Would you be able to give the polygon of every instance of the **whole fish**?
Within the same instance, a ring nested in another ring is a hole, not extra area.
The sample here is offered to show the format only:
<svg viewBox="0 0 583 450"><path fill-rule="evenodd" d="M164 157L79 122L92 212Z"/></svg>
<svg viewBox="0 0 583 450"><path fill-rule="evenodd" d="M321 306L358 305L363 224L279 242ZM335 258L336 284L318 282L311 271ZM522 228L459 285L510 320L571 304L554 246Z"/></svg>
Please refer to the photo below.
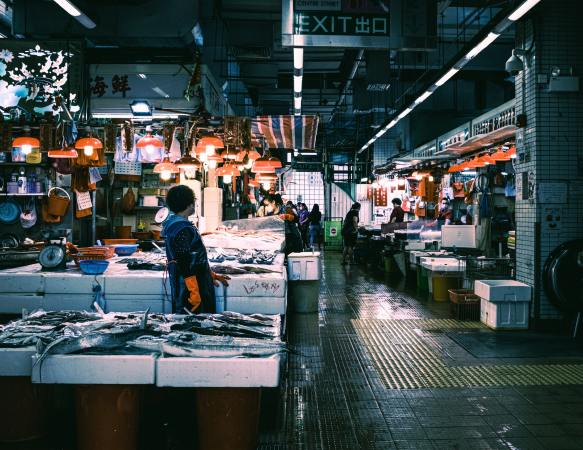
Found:
<svg viewBox="0 0 583 450"><path fill-rule="evenodd" d="M245 337L269 339L273 338L276 332L268 327L258 328L260 327L251 327L240 324L229 323L220 319L221 315L205 314L185 316L182 323L173 324L170 328L173 331L191 331L200 334L222 336Z"/></svg>

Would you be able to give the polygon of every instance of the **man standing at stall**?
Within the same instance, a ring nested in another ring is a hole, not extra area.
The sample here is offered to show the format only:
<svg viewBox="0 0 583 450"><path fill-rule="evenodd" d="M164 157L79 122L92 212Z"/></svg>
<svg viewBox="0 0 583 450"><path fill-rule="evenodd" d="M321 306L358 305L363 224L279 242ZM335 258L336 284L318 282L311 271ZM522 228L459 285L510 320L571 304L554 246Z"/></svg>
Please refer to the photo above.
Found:
<svg viewBox="0 0 583 450"><path fill-rule="evenodd" d="M215 300L214 286L219 286L219 282L227 286L229 277L215 274L210 268L205 247L197 229L188 219L195 211L195 200L193 191L188 187L183 185L179 185L171 188L168 192L166 200L167 207L171 212L163 224L162 235L166 241L166 251L172 298L173 312L182 312L184 308L195 313L214 313L216 309Z"/></svg>
<svg viewBox="0 0 583 450"><path fill-rule="evenodd" d="M354 248L356 245L358 233L359 212L361 207L360 203L356 202L352 206L350 210L345 217L342 229L342 233L344 244L342 265L345 265L352 261Z"/></svg>

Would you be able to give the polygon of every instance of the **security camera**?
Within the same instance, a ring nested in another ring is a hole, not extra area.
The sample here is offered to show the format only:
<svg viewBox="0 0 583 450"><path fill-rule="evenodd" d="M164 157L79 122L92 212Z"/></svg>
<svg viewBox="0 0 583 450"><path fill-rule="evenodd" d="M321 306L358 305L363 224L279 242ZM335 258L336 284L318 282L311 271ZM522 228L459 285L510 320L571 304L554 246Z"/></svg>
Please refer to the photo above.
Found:
<svg viewBox="0 0 583 450"><path fill-rule="evenodd" d="M524 69L525 65L523 61L525 51L518 49L514 49L510 58L506 61L505 66L506 71L510 73L512 76L516 76Z"/></svg>

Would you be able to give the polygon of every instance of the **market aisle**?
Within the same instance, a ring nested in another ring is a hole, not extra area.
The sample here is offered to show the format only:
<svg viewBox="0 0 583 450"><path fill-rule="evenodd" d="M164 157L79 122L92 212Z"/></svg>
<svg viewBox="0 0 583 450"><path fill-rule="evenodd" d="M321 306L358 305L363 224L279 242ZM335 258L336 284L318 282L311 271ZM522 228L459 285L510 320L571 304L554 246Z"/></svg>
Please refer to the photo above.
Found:
<svg viewBox="0 0 583 450"><path fill-rule="evenodd" d="M475 328L481 325L444 320L449 317L446 305L423 301L388 286L382 276L376 277L355 266L342 269L338 253L325 255L318 315L289 315L289 341L297 352L289 356L289 369L283 401L281 427L275 430L262 430L260 449L368 449L417 448L468 449L472 448L555 449L583 448L583 386L580 373L569 372L573 366L557 366L558 373L544 374L538 369L530 369L529 363L538 365L551 362L548 358L477 358L466 351L447 335L451 328ZM538 386L540 379L557 380L563 376L579 384ZM522 386L511 386L507 369L500 376L500 364L511 365L513 380ZM578 363L577 368L583 368L581 357L567 361L552 361ZM381 349L372 359L368 350ZM491 387L474 387L484 383L488 379ZM414 387L414 389L390 388L386 386Z"/></svg>

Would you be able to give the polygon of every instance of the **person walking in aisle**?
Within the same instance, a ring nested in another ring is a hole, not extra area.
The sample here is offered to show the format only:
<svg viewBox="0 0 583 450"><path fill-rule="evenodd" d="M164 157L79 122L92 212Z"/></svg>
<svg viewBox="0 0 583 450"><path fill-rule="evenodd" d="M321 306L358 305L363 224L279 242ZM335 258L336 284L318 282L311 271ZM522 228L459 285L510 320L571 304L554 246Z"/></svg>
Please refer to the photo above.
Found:
<svg viewBox="0 0 583 450"><path fill-rule="evenodd" d="M310 245L313 250L317 242L318 245L318 249L320 249L320 243L321 223L322 215L319 209L319 205L314 203L312 210L308 215L309 231Z"/></svg>
<svg viewBox="0 0 583 450"><path fill-rule="evenodd" d="M308 230L309 226L308 222L309 212L305 203L298 203L299 213L299 227L302 238L302 240L304 247L308 247Z"/></svg>
<svg viewBox="0 0 583 450"><path fill-rule="evenodd" d="M353 252L356 245L358 233L359 213L361 205L357 202L355 202L345 217L342 229L342 234L344 245L342 263L343 266L353 261Z"/></svg>

